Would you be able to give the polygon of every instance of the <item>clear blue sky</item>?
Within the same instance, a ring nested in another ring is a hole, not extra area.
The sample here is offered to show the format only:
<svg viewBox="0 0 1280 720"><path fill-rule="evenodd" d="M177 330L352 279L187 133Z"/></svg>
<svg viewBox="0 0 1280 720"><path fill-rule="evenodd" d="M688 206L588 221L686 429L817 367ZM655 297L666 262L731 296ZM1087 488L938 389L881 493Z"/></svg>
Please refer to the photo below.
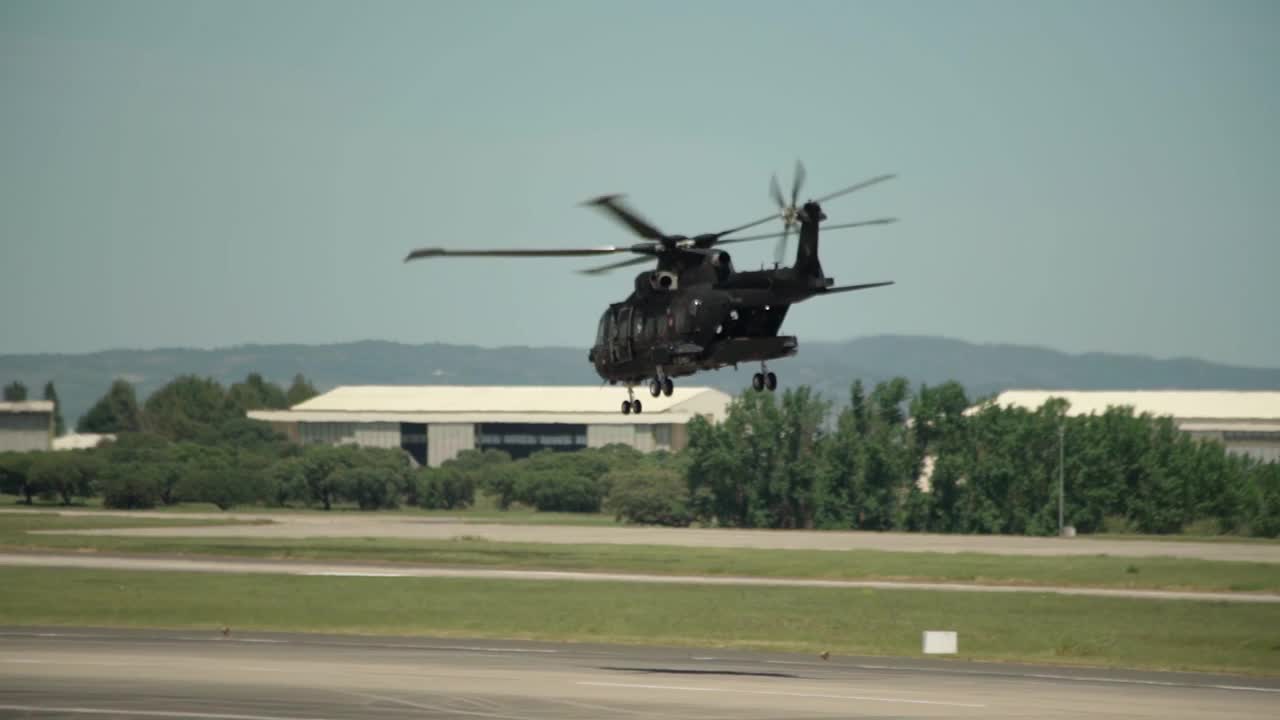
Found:
<svg viewBox="0 0 1280 720"><path fill-rule="evenodd" d="M897 286L800 305L784 327L804 339L839 339L874 333L936 334L969 339L1280 366L1280 4L1273 2L609 2L0 2L0 352L87 351L110 348L384 339L482 344L588 345L602 307L629 291L631 273L589 279L572 273L590 260L400 262L407 249L423 245L528 247L628 243L631 235L577 203L603 192L620 192L667 232L708 232L769 213L768 176L804 158L813 195L887 171L901 178L827 206L832 222L891 215L903 222L825 239L823 265L841 283L896 279ZM770 242L733 250L739 267L756 267L773 257Z"/></svg>

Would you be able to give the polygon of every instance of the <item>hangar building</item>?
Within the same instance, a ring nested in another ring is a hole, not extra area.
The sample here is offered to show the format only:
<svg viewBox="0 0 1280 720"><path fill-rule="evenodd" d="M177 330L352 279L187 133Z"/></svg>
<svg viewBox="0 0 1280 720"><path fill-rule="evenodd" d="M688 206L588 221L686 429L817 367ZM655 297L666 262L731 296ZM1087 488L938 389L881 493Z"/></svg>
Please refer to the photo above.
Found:
<svg viewBox="0 0 1280 720"><path fill-rule="evenodd" d="M55 406L53 401L0 402L0 452L9 451L46 451L51 449L55 426L54 421Z"/></svg>
<svg viewBox="0 0 1280 720"><path fill-rule="evenodd" d="M1280 461L1280 392L1268 391L1079 391L1011 390L999 394L993 402L1000 405L1035 409L1051 398L1063 398L1070 404L1068 415L1102 414L1108 407L1131 406L1136 413L1172 417L1177 426L1194 437L1214 439L1224 444L1229 452L1247 455L1266 462Z"/></svg>
<svg viewBox="0 0 1280 720"><path fill-rule="evenodd" d="M518 459L544 448L571 450L620 443L645 451L682 449L687 443L686 424L699 414L717 422L725 417L732 396L713 388L677 387L671 397L642 395L643 413L624 415L618 411L622 396L617 388L602 387L496 386L342 386L285 410L250 410L249 418L267 422L295 441L303 443L353 444L370 447L403 448L422 464L437 466L467 449L502 449Z"/></svg>

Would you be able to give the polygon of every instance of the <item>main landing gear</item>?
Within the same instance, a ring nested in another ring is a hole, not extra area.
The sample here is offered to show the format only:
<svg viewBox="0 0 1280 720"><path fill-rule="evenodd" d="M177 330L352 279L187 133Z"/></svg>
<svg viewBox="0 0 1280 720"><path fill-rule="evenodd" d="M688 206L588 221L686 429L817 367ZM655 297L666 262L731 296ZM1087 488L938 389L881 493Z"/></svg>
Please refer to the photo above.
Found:
<svg viewBox="0 0 1280 720"><path fill-rule="evenodd" d="M651 380L649 384L649 390L652 397L659 397L660 395L671 396L674 390L674 385L672 379L668 376L660 374Z"/></svg>
<svg viewBox="0 0 1280 720"><path fill-rule="evenodd" d="M639 415L642 411L642 405L640 400L635 398L632 386L628 385L627 389L628 395L628 400L623 401L622 406L622 412L625 416L633 412Z"/></svg>
<svg viewBox="0 0 1280 720"><path fill-rule="evenodd" d="M752 386L755 391L761 391L766 389L771 392L775 391L777 387L777 376L772 371L768 371L766 364L762 363L762 371L754 374L752 380Z"/></svg>

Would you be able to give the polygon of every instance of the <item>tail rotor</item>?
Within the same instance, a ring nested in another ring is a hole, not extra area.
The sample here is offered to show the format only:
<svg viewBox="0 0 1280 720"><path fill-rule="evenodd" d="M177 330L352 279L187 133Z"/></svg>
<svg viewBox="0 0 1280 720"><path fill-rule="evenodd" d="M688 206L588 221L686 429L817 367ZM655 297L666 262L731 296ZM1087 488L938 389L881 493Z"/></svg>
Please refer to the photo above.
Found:
<svg viewBox="0 0 1280 720"><path fill-rule="evenodd" d="M781 266L785 260L790 231L798 222L801 218L801 211L798 205L799 194L804 182L806 174L804 164L797 160L794 172L789 205L784 197L778 182L776 174L771 177L770 192L772 197L779 209L779 213L784 225L783 233L775 248L775 265Z"/></svg>

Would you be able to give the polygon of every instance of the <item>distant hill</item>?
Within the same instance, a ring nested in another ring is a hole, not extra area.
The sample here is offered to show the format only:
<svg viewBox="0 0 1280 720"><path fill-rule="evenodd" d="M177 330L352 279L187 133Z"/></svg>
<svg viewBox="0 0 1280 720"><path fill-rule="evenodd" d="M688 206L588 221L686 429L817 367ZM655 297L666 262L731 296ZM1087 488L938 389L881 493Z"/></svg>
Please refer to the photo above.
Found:
<svg viewBox="0 0 1280 720"><path fill-rule="evenodd" d="M256 371L283 385L300 371L322 390L343 384L515 384L579 385L599 383L587 360L587 348L488 348L440 344L408 345L378 340L326 345L251 345L209 350L178 349L120 350L83 354L0 355L0 384L21 379L36 398L48 379L55 382L69 427L120 376L136 384L141 399L177 375L188 374L207 376L228 384ZM959 380L975 398L1010 388L1096 389L1280 389L1280 369L1234 367L1192 359L1155 359L1143 356L1092 353L1075 355L1037 347L972 343L935 337L875 336L840 342L802 342L800 355L774 364L784 387L810 384L835 401L845 402L852 381L860 377L867 385L900 375L917 384ZM748 385L753 367L706 373L686 382L715 386L735 393Z"/></svg>

